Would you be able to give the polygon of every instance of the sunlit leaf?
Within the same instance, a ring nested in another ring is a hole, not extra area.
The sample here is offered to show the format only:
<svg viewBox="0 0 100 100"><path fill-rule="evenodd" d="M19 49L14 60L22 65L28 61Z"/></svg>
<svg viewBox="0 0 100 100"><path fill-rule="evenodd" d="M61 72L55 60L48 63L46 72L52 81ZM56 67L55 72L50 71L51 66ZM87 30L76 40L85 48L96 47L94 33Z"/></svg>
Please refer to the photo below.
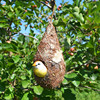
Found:
<svg viewBox="0 0 100 100"><path fill-rule="evenodd" d="M22 83L23 88L27 88L30 83L30 81L28 80L23 80Z"/></svg>
<svg viewBox="0 0 100 100"><path fill-rule="evenodd" d="M35 93L38 95L41 95L43 91L43 88L39 86L34 86L33 88Z"/></svg>
<svg viewBox="0 0 100 100"><path fill-rule="evenodd" d="M30 93L28 92L26 92L21 99L22 100L29 100L28 94Z"/></svg>
<svg viewBox="0 0 100 100"><path fill-rule="evenodd" d="M79 86L80 82L81 81L76 81L76 80L71 82L77 87Z"/></svg>
<svg viewBox="0 0 100 100"><path fill-rule="evenodd" d="M78 75L75 73L69 73L71 74L66 74L65 77L68 78L74 78Z"/></svg>

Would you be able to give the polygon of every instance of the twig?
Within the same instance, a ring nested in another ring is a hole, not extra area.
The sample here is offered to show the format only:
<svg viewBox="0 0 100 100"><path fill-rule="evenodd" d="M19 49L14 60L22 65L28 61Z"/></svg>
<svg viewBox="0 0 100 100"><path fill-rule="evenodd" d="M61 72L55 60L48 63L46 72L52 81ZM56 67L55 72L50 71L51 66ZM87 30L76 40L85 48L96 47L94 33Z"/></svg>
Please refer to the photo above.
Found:
<svg viewBox="0 0 100 100"><path fill-rule="evenodd" d="M94 89L88 86L79 86L82 87L94 90L95 91L100 91L99 89Z"/></svg>
<svg viewBox="0 0 100 100"><path fill-rule="evenodd" d="M68 71L67 74L73 73L75 70L75 69Z"/></svg>
<svg viewBox="0 0 100 100"><path fill-rule="evenodd" d="M45 5L52 10L52 7L48 4L44 3L46 2L41 1L39 2Z"/></svg>
<svg viewBox="0 0 100 100"><path fill-rule="evenodd" d="M78 28L83 34L86 33L85 30L83 30L77 26L75 26L76 30Z"/></svg>
<svg viewBox="0 0 100 100"><path fill-rule="evenodd" d="M100 65L100 63L92 62L91 63L95 65Z"/></svg>
<svg viewBox="0 0 100 100"><path fill-rule="evenodd" d="M92 90L100 92L100 89L95 89L88 86L82 86L80 84L78 88L81 89L79 87L83 88L87 88ZM67 86L67 88L73 88L70 86L68 86L68 84L62 86ZM66 77L65 79L67 79Z"/></svg>
<svg viewBox="0 0 100 100"><path fill-rule="evenodd" d="M16 33L18 32L14 32L14 34L22 34L20 32ZM40 33L34 33L32 34L38 35ZM29 33L25 33L23 34L27 34ZM13 36L12 35L12 37L13 37Z"/></svg>
<svg viewBox="0 0 100 100"><path fill-rule="evenodd" d="M22 35L27 36L25 37L30 37L36 40L38 40L38 39L32 36L23 34L19 33Z"/></svg>

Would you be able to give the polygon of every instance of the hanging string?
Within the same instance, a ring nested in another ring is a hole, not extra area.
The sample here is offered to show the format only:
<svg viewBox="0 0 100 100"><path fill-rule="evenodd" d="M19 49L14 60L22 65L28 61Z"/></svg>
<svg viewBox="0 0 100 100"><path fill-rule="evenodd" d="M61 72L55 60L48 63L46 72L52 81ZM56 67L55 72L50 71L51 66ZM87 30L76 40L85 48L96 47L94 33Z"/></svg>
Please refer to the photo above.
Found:
<svg viewBox="0 0 100 100"><path fill-rule="evenodd" d="M52 14L50 22L52 22L53 17L55 9L55 0L53 0L51 1L52 9Z"/></svg>

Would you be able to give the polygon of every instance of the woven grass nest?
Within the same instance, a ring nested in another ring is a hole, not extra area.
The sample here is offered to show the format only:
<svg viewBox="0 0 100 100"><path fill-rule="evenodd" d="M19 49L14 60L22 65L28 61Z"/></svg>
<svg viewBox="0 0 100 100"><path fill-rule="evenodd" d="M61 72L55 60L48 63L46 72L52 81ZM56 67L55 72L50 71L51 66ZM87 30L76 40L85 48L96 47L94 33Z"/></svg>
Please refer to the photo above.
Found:
<svg viewBox="0 0 100 100"><path fill-rule="evenodd" d="M46 66L48 71L47 70L47 75L45 77L41 78L35 75L34 74L35 78L35 79L37 83L38 84L43 87L45 88L49 88L53 89L60 86L60 84L64 78L65 70L65 66L63 57L62 53L58 39L55 29L55 28L52 23L49 23L48 27L47 25L46 31L43 36L37 49L37 52L35 56L34 61L38 61L38 60L43 62L45 66Z"/></svg>

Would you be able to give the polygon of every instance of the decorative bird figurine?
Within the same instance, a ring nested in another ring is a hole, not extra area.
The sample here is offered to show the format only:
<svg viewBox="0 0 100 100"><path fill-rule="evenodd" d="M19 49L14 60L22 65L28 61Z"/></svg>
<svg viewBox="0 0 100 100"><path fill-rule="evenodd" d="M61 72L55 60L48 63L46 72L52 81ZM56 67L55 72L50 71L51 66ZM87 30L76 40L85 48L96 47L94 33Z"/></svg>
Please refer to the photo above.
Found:
<svg viewBox="0 0 100 100"><path fill-rule="evenodd" d="M45 77L45 76L47 73L47 69L45 65L40 61L35 61L33 65L33 68L34 74L38 76L39 77Z"/></svg>

